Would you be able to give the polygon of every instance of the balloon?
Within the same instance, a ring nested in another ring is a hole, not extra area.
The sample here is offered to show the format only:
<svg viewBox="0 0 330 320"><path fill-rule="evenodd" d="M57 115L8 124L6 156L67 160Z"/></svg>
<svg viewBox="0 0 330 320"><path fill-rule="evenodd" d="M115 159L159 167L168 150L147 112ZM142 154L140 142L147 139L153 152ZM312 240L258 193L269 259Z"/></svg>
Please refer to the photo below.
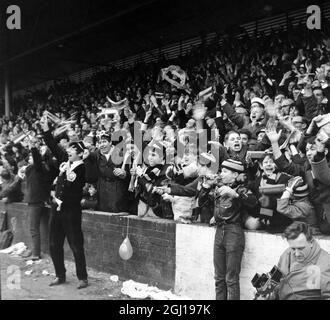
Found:
<svg viewBox="0 0 330 320"><path fill-rule="evenodd" d="M119 253L120 257L124 260L128 260L132 257L133 253L133 249L131 245L130 241L128 237L126 237L121 245L119 249Z"/></svg>

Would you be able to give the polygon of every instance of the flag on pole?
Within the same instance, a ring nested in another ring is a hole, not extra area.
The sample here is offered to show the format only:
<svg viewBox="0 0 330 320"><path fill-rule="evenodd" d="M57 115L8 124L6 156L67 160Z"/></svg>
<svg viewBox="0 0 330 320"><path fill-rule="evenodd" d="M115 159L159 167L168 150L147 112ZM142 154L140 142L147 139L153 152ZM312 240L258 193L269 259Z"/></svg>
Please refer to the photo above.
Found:
<svg viewBox="0 0 330 320"><path fill-rule="evenodd" d="M61 119L48 111L45 111L44 114L47 118L48 119L53 122L53 123L58 124L61 122Z"/></svg>
<svg viewBox="0 0 330 320"><path fill-rule="evenodd" d="M165 80L174 86L180 89L185 89L186 79L187 81L187 76L186 71L182 70L180 66L170 65L169 67L161 69L161 76L162 80Z"/></svg>
<svg viewBox="0 0 330 320"><path fill-rule="evenodd" d="M14 137L13 137L12 141L15 145L16 144L20 142L30 135L31 132L30 131L28 132L22 132L18 134Z"/></svg>
<svg viewBox="0 0 330 320"><path fill-rule="evenodd" d="M157 109L158 105L157 100L155 96L153 95L150 96L150 100L153 104L155 108L156 107Z"/></svg>
<svg viewBox="0 0 330 320"><path fill-rule="evenodd" d="M65 121L67 122L63 122L61 126L57 127L54 131L54 136L56 137L70 129L72 124L76 122L74 121Z"/></svg>

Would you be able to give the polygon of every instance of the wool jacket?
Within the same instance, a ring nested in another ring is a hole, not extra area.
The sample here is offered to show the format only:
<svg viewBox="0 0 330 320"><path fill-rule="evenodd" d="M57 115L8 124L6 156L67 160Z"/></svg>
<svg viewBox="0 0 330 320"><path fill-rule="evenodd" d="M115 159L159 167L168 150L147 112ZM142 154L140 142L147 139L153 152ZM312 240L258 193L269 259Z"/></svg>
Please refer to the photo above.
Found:
<svg viewBox="0 0 330 320"><path fill-rule="evenodd" d="M17 177L12 176L10 180L2 183L1 185L0 192L0 200L4 198L7 198L7 202L9 203L16 202L21 202L23 198L23 194L21 190L21 179L20 179L16 176Z"/></svg>
<svg viewBox="0 0 330 320"><path fill-rule="evenodd" d="M277 199L277 212L293 220L303 221L307 223L313 227L317 227L317 219L314 207L309 200L308 197L292 199L288 198L281 199Z"/></svg>
<svg viewBox="0 0 330 320"><path fill-rule="evenodd" d="M130 180L130 176L127 164L125 168L126 175L125 178L120 178L113 173L116 168L121 168L121 164L117 164L113 162L112 157L113 153L118 151L118 148L114 147L108 160L98 149L87 158L92 165L93 171L95 172L96 182L98 192L97 196L98 200L98 210L108 212L118 213L119 212L128 212L129 207L127 200L129 196L128 189Z"/></svg>
<svg viewBox="0 0 330 320"><path fill-rule="evenodd" d="M27 167L25 173L26 186L25 191L24 202L31 204L41 203L46 202L50 194L50 181L49 177L50 173L43 164L41 156L39 152L36 148L32 148L31 151L33 159L33 164Z"/></svg>
<svg viewBox="0 0 330 320"><path fill-rule="evenodd" d="M327 220L330 224L330 170L329 165L325 157L320 161L318 162L311 162L311 164L312 172L314 176L316 181L318 182L317 187L317 196L315 200L319 203L322 204L323 210L323 214L327 219Z"/></svg>
<svg viewBox="0 0 330 320"><path fill-rule="evenodd" d="M161 196L157 194L152 192L153 187L158 187L162 186L164 182L167 178L166 176L166 172L168 165L159 164L154 166L147 166L145 172L142 176L138 178L138 183L137 194L138 198L144 202L148 207L152 209L154 213L159 217L164 218L168 218L173 215L172 209L170 204L163 200Z"/></svg>
<svg viewBox="0 0 330 320"><path fill-rule="evenodd" d="M74 207L81 208L81 202L83 194L83 188L85 184L85 175L86 175L84 163L82 160L79 164L72 169L68 169L66 172L60 173L57 179L55 190L55 197L63 201L63 207ZM68 155L66 151L65 151L56 144L55 140L50 131L44 132L44 137L46 144L61 165L64 162L68 162ZM70 168L72 165L70 163Z"/></svg>
<svg viewBox="0 0 330 320"><path fill-rule="evenodd" d="M302 164L295 163L293 162L289 162L283 154L282 154L280 158L274 160L278 168L282 171L290 174L294 176L302 176L307 183L309 188L309 197L315 209L318 222L319 225L325 223L327 226L329 223L329 227L325 226L328 231L320 231L326 233L330 233L330 188L325 184L327 175L323 170L326 170L326 166L327 164L326 159L322 160L321 164L315 163L310 163L306 161ZM315 168L312 171L312 165Z"/></svg>
<svg viewBox="0 0 330 320"><path fill-rule="evenodd" d="M320 299L330 300L330 255L325 250L321 249L318 243L313 239L313 245L310 254L306 257L305 261L301 263L296 260L294 254L289 247L281 256L278 265L284 276L281 281L277 289L280 300L322 300Z"/></svg>

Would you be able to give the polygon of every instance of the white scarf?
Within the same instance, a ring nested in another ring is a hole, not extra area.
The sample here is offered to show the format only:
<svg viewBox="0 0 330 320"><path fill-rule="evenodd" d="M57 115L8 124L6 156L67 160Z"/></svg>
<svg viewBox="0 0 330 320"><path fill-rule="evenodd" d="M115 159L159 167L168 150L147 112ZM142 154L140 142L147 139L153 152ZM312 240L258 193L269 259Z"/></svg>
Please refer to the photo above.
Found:
<svg viewBox="0 0 330 320"><path fill-rule="evenodd" d="M78 161L74 161L70 166L70 161L66 162L63 162L60 166L60 174L61 176L64 172L66 173L66 177L68 181L72 182L76 179L76 175L73 171L75 168L84 163L83 160L76 160Z"/></svg>

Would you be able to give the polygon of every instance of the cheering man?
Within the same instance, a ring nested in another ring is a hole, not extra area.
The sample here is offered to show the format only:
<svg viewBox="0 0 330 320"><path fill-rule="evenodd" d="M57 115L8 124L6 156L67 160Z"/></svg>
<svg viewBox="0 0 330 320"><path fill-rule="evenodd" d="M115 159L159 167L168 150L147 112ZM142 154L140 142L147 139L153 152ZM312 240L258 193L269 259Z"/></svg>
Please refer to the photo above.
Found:
<svg viewBox="0 0 330 320"><path fill-rule="evenodd" d="M52 206L50 221L50 253L55 269L56 277L50 284L50 286L59 285L66 281L66 271L64 263L64 252L63 247L66 236L74 256L76 267L76 273L79 280L77 288L80 289L88 286L86 263L83 243L84 241L81 226L81 215L82 217L81 203L85 181L85 168L83 160L84 146L83 142L79 141L70 143L66 151L65 151L57 145L49 129L47 120L43 120L42 126L44 133L44 139L47 145L60 164L60 172L57 178L55 193L55 200Z"/></svg>

